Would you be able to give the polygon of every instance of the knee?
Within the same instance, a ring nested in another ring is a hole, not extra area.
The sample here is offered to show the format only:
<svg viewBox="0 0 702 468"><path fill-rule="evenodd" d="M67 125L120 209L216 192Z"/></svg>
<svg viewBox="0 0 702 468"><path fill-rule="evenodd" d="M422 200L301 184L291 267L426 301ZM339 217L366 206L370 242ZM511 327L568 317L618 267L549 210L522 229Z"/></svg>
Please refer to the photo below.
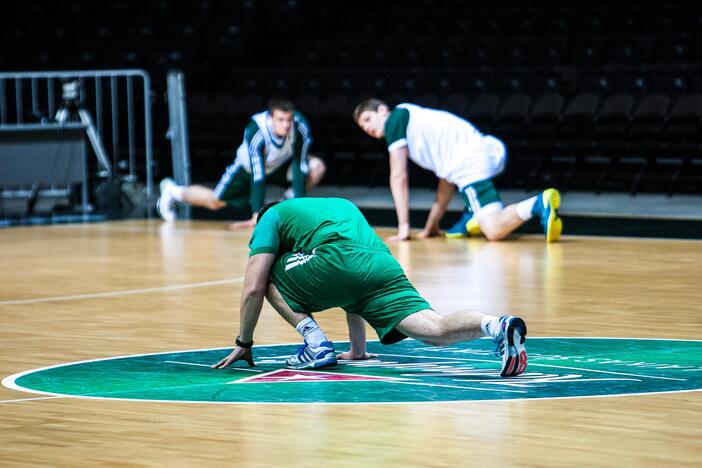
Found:
<svg viewBox="0 0 702 468"><path fill-rule="evenodd" d="M505 231L501 225L491 216L487 216L480 220L480 228L485 237L490 241L496 241L503 240L510 233Z"/></svg>
<svg viewBox="0 0 702 468"><path fill-rule="evenodd" d="M312 180L316 183L322 179L326 172L326 166L324 162L319 158L311 156L308 162L309 170L309 174Z"/></svg>
<svg viewBox="0 0 702 468"><path fill-rule="evenodd" d="M212 198L207 201L206 207L210 210L214 211L222 209L226 204L225 202L213 196Z"/></svg>

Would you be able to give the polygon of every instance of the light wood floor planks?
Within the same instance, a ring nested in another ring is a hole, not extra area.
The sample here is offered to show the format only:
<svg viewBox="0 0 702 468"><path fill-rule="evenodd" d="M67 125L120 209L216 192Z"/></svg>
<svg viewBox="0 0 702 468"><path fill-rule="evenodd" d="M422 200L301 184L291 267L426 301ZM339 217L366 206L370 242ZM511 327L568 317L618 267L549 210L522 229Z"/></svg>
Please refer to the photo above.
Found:
<svg viewBox="0 0 702 468"><path fill-rule="evenodd" d="M702 462L702 392L582 399L403 405L214 405L82 400L71 398L43 399L37 395L0 387L0 465L306 466L699 466ZM229 346L237 333L239 296L247 254L248 232L228 232L223 223L183 222L171 227L152 220L91 224L0 229L0 377L48 365L113 356ZM441 313L468 307L495 314L518 313L528 321L530 336L593 336L702 339L702 241L567 237L560 243L548 246L538 237L529 237L493 244L480 239L462 240L435 239L391 245L392 250L421 294ZM266 305L256 332L257 344L298 342L300 337ZM347 340L344 314L333 310L316 316L332 340Z"/></svg>

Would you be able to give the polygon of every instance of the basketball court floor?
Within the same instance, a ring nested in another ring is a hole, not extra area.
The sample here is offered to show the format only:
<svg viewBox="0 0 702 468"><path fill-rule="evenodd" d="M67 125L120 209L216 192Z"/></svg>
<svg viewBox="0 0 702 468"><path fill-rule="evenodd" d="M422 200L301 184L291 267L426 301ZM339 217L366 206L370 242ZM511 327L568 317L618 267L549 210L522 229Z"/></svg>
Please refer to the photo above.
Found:
<svg viewBox="0 0 702 468"><path fill-rule="evenodd" d="M0 465L261 466L698 466L702 460L702 267L702 241L688 240L564 236L561 242L549 246L537 235L520 235L500 244L478 239L430 239L389 245L415 286L439 313L471 308L497 315L507 313L521 315L528 324L529 367L518 379L500 379L492 342L484 339L437 349L411 340L387 347L371 341L369 348L378 358L317 372L285 372L284 359L300 343L300 335L265 305L255 334L257 366L214 370L207 367L228 353L238 330L239 305L249 233L227 231L226 222L182 221L169 226L153 219L0 229L0 380ZM343 311L331 310L316 317L340 352L348 345ZM377 229L382 238L392 234L390 229Z"/></svg>

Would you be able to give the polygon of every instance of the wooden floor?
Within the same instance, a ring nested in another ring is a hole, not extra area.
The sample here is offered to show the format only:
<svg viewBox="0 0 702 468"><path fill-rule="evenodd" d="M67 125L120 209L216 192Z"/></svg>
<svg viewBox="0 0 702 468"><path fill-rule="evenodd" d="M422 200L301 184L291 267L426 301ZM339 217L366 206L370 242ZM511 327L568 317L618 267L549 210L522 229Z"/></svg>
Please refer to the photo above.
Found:
<svg viewBox="0 0 702 468"><path fill-rule="evenodd" d="M311 466L700 466L702 462L702 392L579 399L391 405L231 405L179 404L61 398L53 399L0 387L0 466L20 465ZM192 222L168 226L152 220L91 224L0 229L0 377L53 364L114 356L230 346L238 329L238 304L249 234L227 232L223 223ZM518 313L528 321L530 336L597 336L699 339L702 335L702 242L611 238L566 237L560 244L548 245L536 236L492 244L480 239L415 241L390 246L416 287L440 313L468 307L495 314ZM256 344L299 342L299 336L266 305L256 332ZM332 340L347 340L344 315L332 311L317 318Z"/></svg>

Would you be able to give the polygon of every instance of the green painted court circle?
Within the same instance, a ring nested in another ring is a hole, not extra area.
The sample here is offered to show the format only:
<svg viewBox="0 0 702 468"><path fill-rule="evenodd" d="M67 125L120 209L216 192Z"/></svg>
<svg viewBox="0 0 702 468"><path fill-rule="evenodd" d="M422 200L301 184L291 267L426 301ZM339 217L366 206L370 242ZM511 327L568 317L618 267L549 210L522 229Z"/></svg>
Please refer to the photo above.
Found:
<svg viewBox="0 0 702 468"><path fill-rule="evenodd" d="M597 338L528 338L527 345L529 360L527 371L517 378L504 379L499 377L499 360L492 355L492 340L482 339L441 348L427 346L411 339L387 347L376 342L368 342L368 351L379 354L379 358L367 361L343 361L335 368L303 372L285 369L285 359L297 349L297 344L257 346L253 353L258 366L249 369L243 362L222 371L208 367L229 353L229 349L196 350L118 357L63 364L23 372L6 377L2 382L7 388L47 395L86 398L174 402L238 404L245 403L405 403L479 401L593 397L676 392L702 390L702 341L686 340ZM337 352L347 349L348 343L336 342Z"/></svg>

